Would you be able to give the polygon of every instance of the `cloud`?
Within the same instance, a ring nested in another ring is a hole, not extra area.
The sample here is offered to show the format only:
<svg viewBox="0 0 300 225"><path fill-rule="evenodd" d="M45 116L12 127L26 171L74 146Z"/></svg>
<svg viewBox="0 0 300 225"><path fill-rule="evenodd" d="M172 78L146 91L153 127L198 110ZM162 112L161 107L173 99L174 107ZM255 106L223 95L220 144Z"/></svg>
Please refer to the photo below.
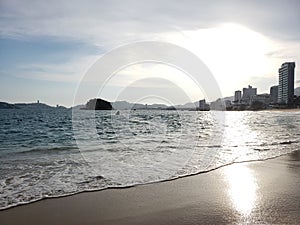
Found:
<svg viewBox="0 0 300 225"><path fill-rule="evenodd" d="M12 72L10 72L13 76L22 78L39 80L59 82L70 82L75 83L79 82L82 77L84 76L87 71L92 65L100 57L96 56L82 56L84 57L76 58L71 61L60 64L47 63L39 64L22 64L18 65L16 69Z"/></svg>
<svg viewBox="0 0 300 225"><path fill-rule="evenodd" d="M99 45L114 45L139 39L154 38L159 34L163 32L179 32L183 30L191 30L205 28L226 22L236 22L271 37L287 40L300 39L300 32L297 28L300 20L300 15L298 11L300 4L298 0L292 0L287 3L279 0L269 1L260 0L250 1L228 0L230 1L175 1L171 0L161 1L155 0L151 1L89 1L88 3L81 1L60 1L54 2L40 1L29 4L27 1L17 1L8 0L1 1L0 14L0 35L16 37L37 36L41 35L59 37L70 39L89 41Z"/></svg>

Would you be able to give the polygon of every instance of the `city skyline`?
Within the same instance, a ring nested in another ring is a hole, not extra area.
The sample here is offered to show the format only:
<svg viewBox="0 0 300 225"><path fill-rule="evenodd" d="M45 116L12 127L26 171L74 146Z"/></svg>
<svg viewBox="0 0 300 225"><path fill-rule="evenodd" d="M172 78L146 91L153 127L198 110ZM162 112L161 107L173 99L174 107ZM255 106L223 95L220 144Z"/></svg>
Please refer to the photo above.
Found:
<svg viewBox="0 0 300 225"><path fill-rule="evenodd" d="M279 99L278 92L278 88L280 85L280 77L282 76L281 71L284 65L292 65L291 70L292 73L288 73L290 77L291 76L293 83L295 79L295 75L294 70L296 67L296 63L294 62L284 62L278 70L278 83L269 87L269 92L259 93L258 92L258 88L252 86L252 85L248 84L248 87L243 87L242 89L243 91L238 90L234 91L234 94L229 96L218 97L214 100L207 103L211 103L218 102L220 99L233 98L233 103L241 103L242 101L246 104L250 104L250 100L251 96L269 95L270 101L270 103L280 103L287 104L292 102L285 101L287 102L281 101ZM198 101L200 105L205 103L205 99L201 100L201 97L198 99L200 99L193 102L185 102L182 104L164 104L167 106L171 106L180 105L182 106L191 103L195 104L196 107ZM133 104L137 103L138 104L146 104L144 105L150 104L154 104L152 105L158 104L162 104L164 103L157 102L153 102L149 103L145 102L130 102L125 99L123 100L118 100L115 102L120 102L124 101ZM291 87L293 88L293 97L294 95L294 89L300 88L300 86L295 88L294 83ZM40 103L39 99L27 103L36 103L34 102ZM87 99L86 102L82 102L81 104L77 104L80 105L84 104L90 99ZM23 103L21 102L6 102L9 103ZM95 96L95 98L101 98L101 96ZM65 106L63 105L55 104L57 105L55 106ZM70 107L74 107L78 105L73 105ZM274 93L276 93L276 97L274 97ZM200 103L200 102L204 100L204 103ZM48 104L47 102L43 102L44 104ZM271 99L275 99L274 98L276 99L276 101ZM286 90L286 92L289 91L290 90Z"/></svg>
<svg viewBox="0 0 300 225"><path fill-rule="evenodd" d="M280 103L287 104L292 102L290 100L294 97L294 93L295 85L295 73L296 63L294 62L284 62L278 70L278 82L269 87L270 92L267 92L270 94L270 98L272 96L272 92L277 92L276 102L274 99L274 103ZM257 95L257 88L252 88L253 87L249 84L247 88L243 88L243 92L237 89L234 93L234 101L238 101L243 100L244 97L245 99L245 91L247 95ZM248 93L248 89L250 89L250 92L249 94ZM264 94L268 94L266 93L261 93ZM249 96L246 97L247 99Z"/></svg>

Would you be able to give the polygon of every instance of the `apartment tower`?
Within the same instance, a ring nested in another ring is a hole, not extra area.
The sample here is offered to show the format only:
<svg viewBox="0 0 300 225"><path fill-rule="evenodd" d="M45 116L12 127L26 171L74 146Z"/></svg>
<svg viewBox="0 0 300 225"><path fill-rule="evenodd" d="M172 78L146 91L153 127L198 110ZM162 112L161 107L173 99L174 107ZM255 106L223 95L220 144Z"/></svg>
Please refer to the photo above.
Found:
<svg viewBox="0 0 300 225"><path fill-rule="evenodd" d="M294 76L295 62L284 62L279 69L279 76L278 95L278 103L283 104L290 104L293 102L294 94Z"/></svg>

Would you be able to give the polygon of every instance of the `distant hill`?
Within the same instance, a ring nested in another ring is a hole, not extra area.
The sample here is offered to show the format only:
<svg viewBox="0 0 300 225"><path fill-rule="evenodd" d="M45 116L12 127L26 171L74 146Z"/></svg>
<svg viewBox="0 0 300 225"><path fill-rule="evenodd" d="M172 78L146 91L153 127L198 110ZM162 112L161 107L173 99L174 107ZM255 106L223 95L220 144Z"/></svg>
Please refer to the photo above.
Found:
<svg viewBox="0 0 300 225"><path fill-rule="evenodd" d="M161 104L147 104L134 103L130 103L126 101L117 101L112 103L113 108L117 110L123 110L140 109L163 109L168 107L167 105Z"/></svg>
<svg viewBox="0 0 300 225"><path fill-rule="evenodd" d="M117 102L113 102L112 105L114 109L119 110L129 110L134 108L137 109L141 108L145 108L145 105L141 104L136 104L130 103L126 101L115 101Z"/></svg>
<svg viewBox="0 0 300 225"><path fill-rule="evenodd" d="M72 109L77 110L78 110L86 107L85 106L84 104L80 104L82 105L77 105L70 108L70 109L74 110Z"/></svg>
<svg viewBox="0 0 300 225"><path fill-rule="evenodd" d="M175 108L180 109L195 109L199 106L199 102L197 101L193 103L192 102L183 104L184 105L176 105Z"/></svg>
<svg viewBox="0 0 300 225"><path fill-rule="evenodd" d="M152 108L153 109L158 108L156 109L160 108L164 108L163 109L170 107L164 104L151 104L146 106L148 107L146 108Z"/></svg>
<svg viewBox="0 0 300 225"><path fill-rule="evenodd" d="M53 107L43 103L19 103L13 104L5 102L0 102L0 109L12 109L29 110L33 110L40 109L44 110L57 109L68 109L63 106Z"/></svg>
<svg viewBox="0 0 300 225"><path fill-rule="evenodd" d="M15 104L14 104L17 108L22 109L51 109L56 108L43 103L17 103Z"/></svg>
<svg viewBox="0 0 300 225"><path fill-rule="evenodd" d="M18 107L13 104L8 103L4 102L0 102L0 109L18 109Z"/></svg>
<svg viewBox="0 0 300 225"><path fill-rule="evenodd" d="M192 102L183 104L184 105L177 105L171 106L163 104L141 104L137 103L137 104L126 102L128 101L117 101L112 103L113 108L118 110L122 110L139 109L170 109L170 107L173 107L177 109L193 109L197 108L199 104L198 101L197 101L193 103Z"/></svg>
<svg viewBox="0 0 300 225"><path fill-rule="evenodd" d="M229 101L227 100L231 101L234 101L234 96L228 96L230 97L225 97L221 99L224 101Z"/></svg>

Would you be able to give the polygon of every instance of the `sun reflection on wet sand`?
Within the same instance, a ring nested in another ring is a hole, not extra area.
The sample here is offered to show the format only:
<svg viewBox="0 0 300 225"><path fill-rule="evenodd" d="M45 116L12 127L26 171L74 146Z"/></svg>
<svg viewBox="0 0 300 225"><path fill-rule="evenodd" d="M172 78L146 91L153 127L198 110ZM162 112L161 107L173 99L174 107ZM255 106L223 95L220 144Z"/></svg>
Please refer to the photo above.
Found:
<svg viewBox="0 0 300 225"><path fill-rule="evenodd" d="M257 199L257 185L255 177L251 169L245 165L241 164L235 164L224 169L225 178L228 183L228 193L233 205L238 212L245 218L249 216L255 206Z"/></svg>

